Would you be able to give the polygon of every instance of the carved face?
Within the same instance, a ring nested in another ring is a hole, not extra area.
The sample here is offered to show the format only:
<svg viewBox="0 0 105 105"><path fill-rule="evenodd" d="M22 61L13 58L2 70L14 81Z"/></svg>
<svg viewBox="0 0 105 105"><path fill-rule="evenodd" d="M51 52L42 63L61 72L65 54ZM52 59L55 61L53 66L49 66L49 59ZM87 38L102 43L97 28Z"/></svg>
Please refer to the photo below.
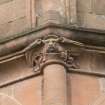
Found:
<svg viewBox="0 0 105 105"><path fill-rule="evenodd" d="M47 39L46 42L46 52L49 53L57 53L58 51L58 46L57 39L51 38L49 39Z"/></svg>

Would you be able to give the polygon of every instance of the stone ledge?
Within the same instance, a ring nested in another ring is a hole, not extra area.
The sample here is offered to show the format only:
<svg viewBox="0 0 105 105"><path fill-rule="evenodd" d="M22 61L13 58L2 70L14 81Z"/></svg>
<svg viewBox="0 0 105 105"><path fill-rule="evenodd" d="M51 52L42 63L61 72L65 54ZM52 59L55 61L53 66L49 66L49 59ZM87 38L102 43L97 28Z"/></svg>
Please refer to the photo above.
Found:
<svg viewBox="0 0 105 105"><path fill-rule="evenodd" d="M0 84L0 88L8 87L9 86L15 84L19 82L24 81L28 79L30 79L36 77L43 74L40 73L42 72L37 72L35 73L27 75L29 76L24 76L20 78L14 80L8 81L4 83ZM66 72L76 74L86 75L98 77L105 77L105 73L93 72L88 72L84 70L80 69L68 69L68 71Z"/></svg>
<svg viewBox="0 0 105 105"><path fill-rule="evenodd" d="M105 51L102 49L105 49L105 35L101 33L100 34L98 33L87 30L85 30L81 28L70 27L66 27L58 25L53 25L54 24L50 25L46 25L46 27L40 27L40 28L36 30L32 30L29 32L22 34L16 36L18 37L11 37L10 39L8 38L3 41L3 40L1 41L0 50L0 55L1 57L9 55L10 53L14 53L19 51L23 49L31 43L38 38L43 37L46 35L51 34L53 34L66 37L72 40L80 42L86 44L84 45L89 45L93 50L95 47L95 51L97 49L101 51Z"/></svg>

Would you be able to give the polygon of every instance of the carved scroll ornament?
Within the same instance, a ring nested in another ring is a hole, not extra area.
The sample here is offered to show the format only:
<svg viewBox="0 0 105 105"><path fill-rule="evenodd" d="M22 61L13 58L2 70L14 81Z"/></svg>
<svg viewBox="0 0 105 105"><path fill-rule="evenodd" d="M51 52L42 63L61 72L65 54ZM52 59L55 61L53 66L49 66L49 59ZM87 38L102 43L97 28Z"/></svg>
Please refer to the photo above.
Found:
<svg viewBox="0 0 105 105"><path fill-rule="evenodd" d="M63 64L65 67L74 68L72 69L79 68L79 65L76 60L78 56L78 54L80 53L81 49L83 46L84 45L78 42L74 41L73 41L69 39L63 38L65 37L60 37L55 35L51 35L40 39L38 39L29 46L27 47L26 58L27 61L30 66L34 68L33 69L34 71L41 70L42 70L42 68L46 65L50 64L51 63L58 63ZM78 51L79 51L79 53L77 53ZM79 50L77 51L75 50Z"/></svg>

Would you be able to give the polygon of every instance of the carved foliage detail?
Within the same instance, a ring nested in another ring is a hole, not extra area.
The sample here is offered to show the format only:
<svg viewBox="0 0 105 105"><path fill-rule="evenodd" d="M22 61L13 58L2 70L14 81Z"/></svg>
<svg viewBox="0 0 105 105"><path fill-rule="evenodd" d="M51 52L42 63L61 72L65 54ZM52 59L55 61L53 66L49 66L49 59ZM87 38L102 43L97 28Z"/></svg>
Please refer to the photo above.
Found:
<svg viewBox="0 0 105 105"><path fill-rule="evenodd" d="M77 56L72 53L72 49L68 48L70 49L66 48L66 45L70 45L71 47L71 44L75 46L73 47L77 46L81 46L81 44L77 42L69 40L70 39L65 39L65 38L52 35L48 36L44 38L41 39L41 44L37 46L33 47L31 45L32 49L26 52L26 58L29 64L33 67L34 71L40 70L41 66L45 64L47 61L52 60L56 60L60 62L64 62L65 63L67 67L75 69L75 68L79 68L79 63L78 65L77 60L78 56Z"/></svg>

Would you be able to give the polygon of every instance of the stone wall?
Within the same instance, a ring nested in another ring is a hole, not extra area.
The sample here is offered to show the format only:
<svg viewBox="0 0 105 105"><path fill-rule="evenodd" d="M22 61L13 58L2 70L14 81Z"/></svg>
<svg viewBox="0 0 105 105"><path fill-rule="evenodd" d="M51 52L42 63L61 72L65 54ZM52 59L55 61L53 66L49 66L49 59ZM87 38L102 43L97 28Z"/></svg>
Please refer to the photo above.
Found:
<svg viewBox="0 0 105 105"><path fill-rule="evenodd" d="M93 105L95 104L93 103L98 103L94 105L103 105L105 104L105 96L103 90L101 90L100 82L100 78L92 76L89 76L76 74L70 73L72 74L68 74L68 105L89 105ZM13 105L42 105L42 78L41 76L37 76L37 77L32 78L6 87L1 89L0 90L0 101L1 105L12 105L7 102L14 103ZM21 104L18 104L19 103Z"/></svg>
<svg viewBox="0 0 105 105"><path fill-rule="evenodd" d="M84 32L69 30L70 26L87 28L99 30L103 31L105 27L105 5L104 0L89 0L0 0L0 44L1 49L0 52L4 52L3 53L0 58L1 59L0 66L0 105L43 105L43 88L44 78L43 73L36 73L33 68L28 65L26 61L24 49L25 47L25 51L29 50L34 47L35 42L35 34L39 39L39 36L50 35L55 31L54 35L60 35L64 37L71 38L70 40L66 39L66 44L62 45L71 50L71 47L75 53L75 47L72 47L72 43L73 44L79 47L83 45L85 50L78 55L72 57L77 57L76 62L77 66L79 63L79 68L72 69L70 68L64 73L67 74L67 95L68 105L105 105L105 74L105 48L103 47L95 46L96 44L105 46L104 34L100 34L91 32ZM8 43L6 43L4 48L3 42L10 38L18 37L25 34L22 34L27 31L32 31L32 29L37 29L46 26L46 24L56 24L62 27L53 27L51 31L51 29L46 28L47 31L43 30L39 32L34 33L34 32L29 35L26 39L19 38L15 39L18 41L13 40ZM84 42L81 44L75 41ZM65 46L68 42L70 46ZM47 40L47 44L51 41ZM23 50L22 54L20 50ZM56 68L54 72L56 74ZM64 72L66 70L63 68ZM67 35L66 33L67 30ZM53 72L53 67L52 70Z"/></svg>
<svg viewBox="0 0 105 105"><path fill-rule="evenodd" d="M62 25L66 24L70 26L71 25L94 29L104 30L105 26L105 15L104 8L105 2L104 0L100 0L100 2L97 0L59 0L55 1L45 0L21 0L1 0L0 3L0 40L2 40L6 38L14 37L15 36L19 36L20 33L30 30L33 28L38 27L41 25L46 25L44 24L51 23L62 24Z"/></svg>
<svg viewBox="0 0 105 105"><path fill-rule="evenodd" d="M45 74L36 75L32 68L30 68L26 61L24 57L23 57L16 60L2 64L0 64L0 101L1 105L43 105L42 103L43 97L43 79L44 81L43 75ZM67 74L67 91L68 105L104 105L105 103L105 80L104 76L105 74L104 67L105 69L104 54L103 56L95 54L89 55L91 54L81 54L82 58L80 57L82 59L78 59L80 66L81 69L73 72L74 71L68 71ZM99 74L94 74L97 73Z"/></svg>
<svg viewBox="0 0 105 105"><path fill-rule="evenodd" d="M0 39L2 40L4 38L11 36L15 34L15 35L27 30L31 29L32 27L32 23L31 19L32 20L31 18L32 16L30 4L30 0L1 0L0 3Z"/></svg>
<svg viewBox="0 0 105 105"><path fill-rule="evenodd" d="M97 1L99 0L87 0L89 1L85 0L76 0L78 1L77 5L78 3L78 10L77 8L78 12L78 17L80 25L82 25L82 27L91 28L99 29L103 30L105 27L105 23L104 25L105 19L105 13L104 9L105 1L103 0Z"/></svg>

